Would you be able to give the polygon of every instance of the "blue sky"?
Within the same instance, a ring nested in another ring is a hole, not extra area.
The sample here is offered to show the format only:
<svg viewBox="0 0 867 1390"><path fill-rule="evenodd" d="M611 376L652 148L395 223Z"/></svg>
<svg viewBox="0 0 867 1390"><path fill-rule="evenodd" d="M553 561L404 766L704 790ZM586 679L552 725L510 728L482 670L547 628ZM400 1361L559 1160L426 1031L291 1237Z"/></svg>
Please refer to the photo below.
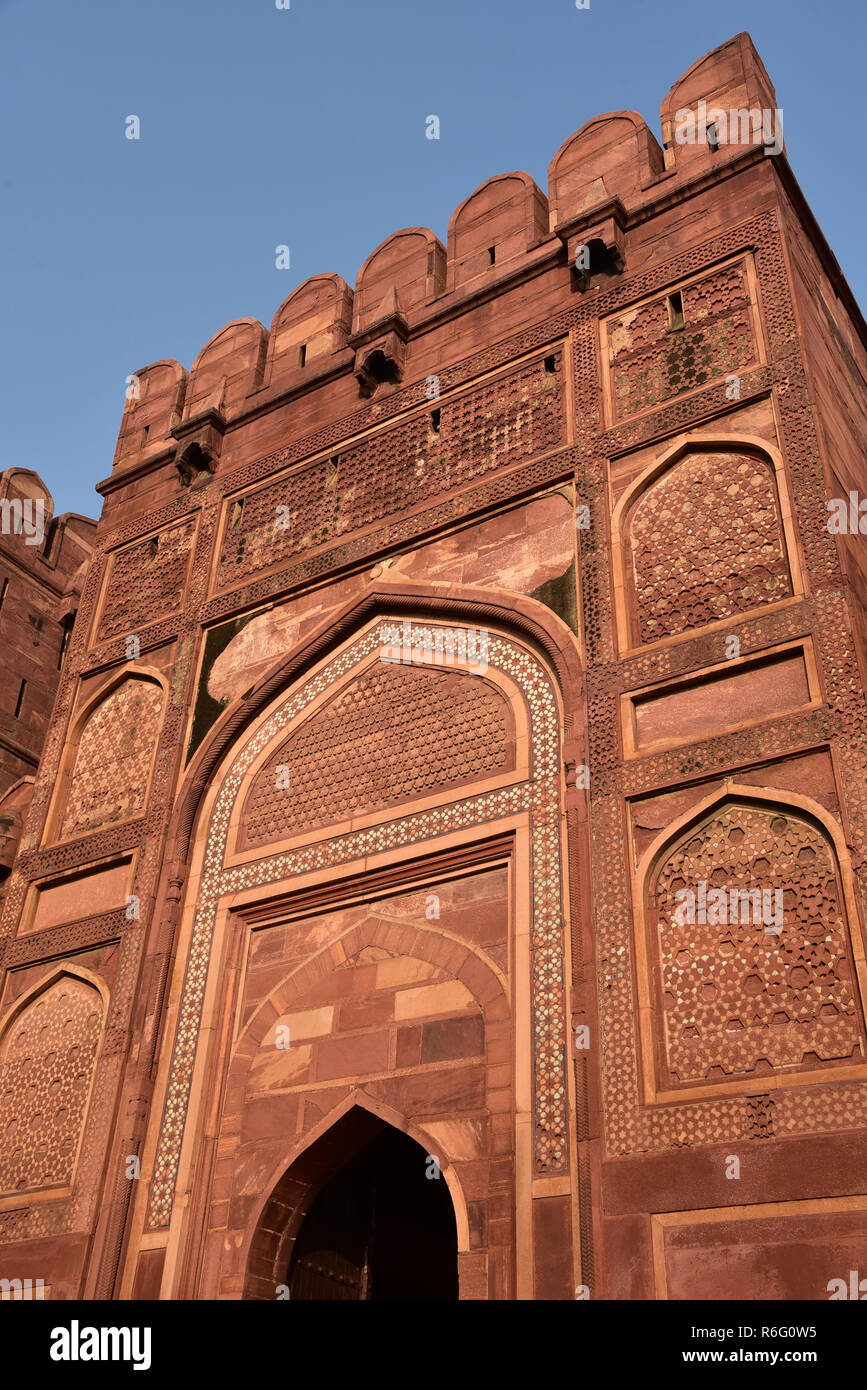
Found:
<svg viewBox="0 0 867 1390"><path fill-rule="evenodd" d="M57 509L99 514L94 484L109 473L129 373L159 358L174 357L188 367L204 342L228 320L251 314L268 325L278 304L309 274L337 270L351 285L367 253L395 228L430 225L444 242L452 209L485 178L512 169L527 169L545 190L548 159L567 136L594 115L620 108L637 109L659 138L659 106L670 85L695 59L744 28L749 30L777 89L792 167L862 307L867 303L864 224L867 217L861 108L867 17L865 0L730 0L722 6L695 0L591 0L590 10L577 10L573 0L297 0L279 11L274 0L39 0L0 0L0 225L4 273L0 419L0 466L37 469L54 493ZM275 268L276 245L291 247L291 270ZM441 140L425 139L425 117L440 116ZM141 139L124 138L127 116L140 117Z"/></svg>

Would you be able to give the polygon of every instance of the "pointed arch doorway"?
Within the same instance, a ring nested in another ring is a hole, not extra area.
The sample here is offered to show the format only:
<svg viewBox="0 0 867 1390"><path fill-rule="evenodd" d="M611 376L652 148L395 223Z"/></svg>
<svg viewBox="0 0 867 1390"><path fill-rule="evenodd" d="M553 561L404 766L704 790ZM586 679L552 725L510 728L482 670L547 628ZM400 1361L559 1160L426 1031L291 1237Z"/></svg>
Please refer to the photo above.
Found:
<svg viewBox="0 0 867 1390"><path fill-rule="evenodd" d="M446 1184L434 1162L415 1140L388 1125L340 1168L318 1193L304 1218L295 1241L286 1279L291 1300L385 1301L390 1300L456 1300L458 1296L457 1236L455 1214Z"/></svg>
<svg viewBox="0 0 867 1390"><path fill-rule="evenodd" d="M178 807L175 842L190 870L178 927L177 984L148 1146L151 1181L135 1212L137 1233L167 1232L161 1295L272 1297L286 1281L295 1239L316 1196L354 1153L334 1147L323 1166L310 1155L324 1117L370 1085L372 1103L439 1156L457 1217L461 1298L570 1297L578 1277L577 1190L565 991L572 969L566 907L572 900L563 782L564 748L572 758L581 679L569 632L536 622L537 604L493 608L471 591L430 594L387 590L344 612L227 716L189 772L189 794ZM372 711L351 754L368 783L359 809L347 766L324 767L334 728L345 743L348 707ZM471 620L482 660L463 662L456 619ZM210 1167L198 1162L203 1143L215 1136L227 1149ZM437 700L412 699L423 667L437 689ZM461 1193L464 1180L473 1192L472 1232ZM406 718L382 722L397 705ZM289 1135L296 1155L286 1167Z"/></svg>

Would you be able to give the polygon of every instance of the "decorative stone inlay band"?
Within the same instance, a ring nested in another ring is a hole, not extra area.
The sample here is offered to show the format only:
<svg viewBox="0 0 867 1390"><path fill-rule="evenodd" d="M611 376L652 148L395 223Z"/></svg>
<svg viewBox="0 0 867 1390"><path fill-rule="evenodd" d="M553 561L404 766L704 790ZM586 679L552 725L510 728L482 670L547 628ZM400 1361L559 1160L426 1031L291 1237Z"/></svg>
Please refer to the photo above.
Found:
<svg viewBox="0 0 867 1390"><path fill-rule="evenodd" d="M429 654L432 645L431 626L381 619L286 697L282 704L242 743L219 789L209 823L202 872L151 1186L147 1223L150 1228L166 1226L170 1221L195 1059L212 942L220 899L226 895L289 880L294 876L359 859L528 811L531 825L532 994L534 1075L535 1167L540 1174L564 1171L568 1161L565 1072L564 947L563 892L560 834L560 736L558 710L551 679L537 657L502 634L490 633L487 642L487 665L515 682L525 701L530 732L529 777L524 781L332 838L228 868L225 864L231 816L245 776L257 758L307 706L380 649L387 649L399 625L404 643Z"/></svg>

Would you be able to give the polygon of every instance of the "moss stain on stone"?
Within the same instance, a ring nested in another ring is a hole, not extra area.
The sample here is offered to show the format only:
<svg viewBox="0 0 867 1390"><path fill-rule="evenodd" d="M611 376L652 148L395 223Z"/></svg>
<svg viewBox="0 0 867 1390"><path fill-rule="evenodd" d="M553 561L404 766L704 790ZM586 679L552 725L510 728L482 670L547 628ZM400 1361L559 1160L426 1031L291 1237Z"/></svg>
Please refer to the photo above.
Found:
<svg viewBox="0 0 867 1390"><path fill-rule="evenodd" d="M187 764L212 726L229 703L228 699L217 700L208 691L208 682L215 662L229 644L258 613L251 613L210 629L206 635L201 669L196 696L192 726L186 757Z"/></svg>
<svg viewBox="0 0 867 1390"><path fill-rule="evenodd" d="M530 597L543 603L555 613L577 634L578 630L577 617L577 603L575 569L573 560L562 574L546 581L531 592Z"/></svg>

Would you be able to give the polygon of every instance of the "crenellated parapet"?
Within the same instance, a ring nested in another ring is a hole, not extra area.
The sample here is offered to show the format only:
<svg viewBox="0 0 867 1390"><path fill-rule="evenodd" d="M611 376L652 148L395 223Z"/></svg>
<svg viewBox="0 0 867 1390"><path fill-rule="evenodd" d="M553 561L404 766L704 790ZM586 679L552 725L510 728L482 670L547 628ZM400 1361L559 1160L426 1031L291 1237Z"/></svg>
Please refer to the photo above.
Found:
<svg viewBox="0 0 867 1390"><path fill-rule="evenodd" d="M864 463L867 328L776 144L776 98L746 34L693 65L666 97L659 137L636 111L590 119L552 157L546 193L524 171L496 174L458 205L442 242L429 228L400 228L367 255L352 288L335 274L313 275L284 299L269 326L239 317L214 334L191 367L163 361L134 374L94 555L68 572L53 630L19 577L47 560L15 534L0 622L12 683L0 695L0 824L0 1277L38 1272L57 1298L306 1299L321 1195L388 1126L435 1163L455 1212L449 1288L472 1300L820 1298L860 1256L867 1231L867 794L867 577ZM26 661L61 656L78 596L81 606L61 672L32 690ZM35 474L3 475L11 500L52 508Z"/></svg>
<svg viewBox="0 0 867 1390"><path fill-rule="evenodd" d="M363 261L353 289L336 273L316 274L297 287L277 310L269 330L252 317L231 321L211 337L188 372L173 360L151 364L131 377L112 475L104 490L114 490L118 473L130 477L171 460L184 487L200 485L216 469L227 425L266 405L303 390L325 374L355 375L358 400L386 392L412 377L412 338L441 314L461 313L492 288L567 259L575 292L594 287L629 268L631 227L647 219L656 204L703 178L716 178L728 162L777 152L783 129L774 90L748 34L742 32L699 60L672 86L661 107L661 144L638 112L616 111L594 117L564 141L549 163L547 196L525 171L491 176L459 205L449 220L445 247L428 227L406 227L391 234Z"/></svg>

